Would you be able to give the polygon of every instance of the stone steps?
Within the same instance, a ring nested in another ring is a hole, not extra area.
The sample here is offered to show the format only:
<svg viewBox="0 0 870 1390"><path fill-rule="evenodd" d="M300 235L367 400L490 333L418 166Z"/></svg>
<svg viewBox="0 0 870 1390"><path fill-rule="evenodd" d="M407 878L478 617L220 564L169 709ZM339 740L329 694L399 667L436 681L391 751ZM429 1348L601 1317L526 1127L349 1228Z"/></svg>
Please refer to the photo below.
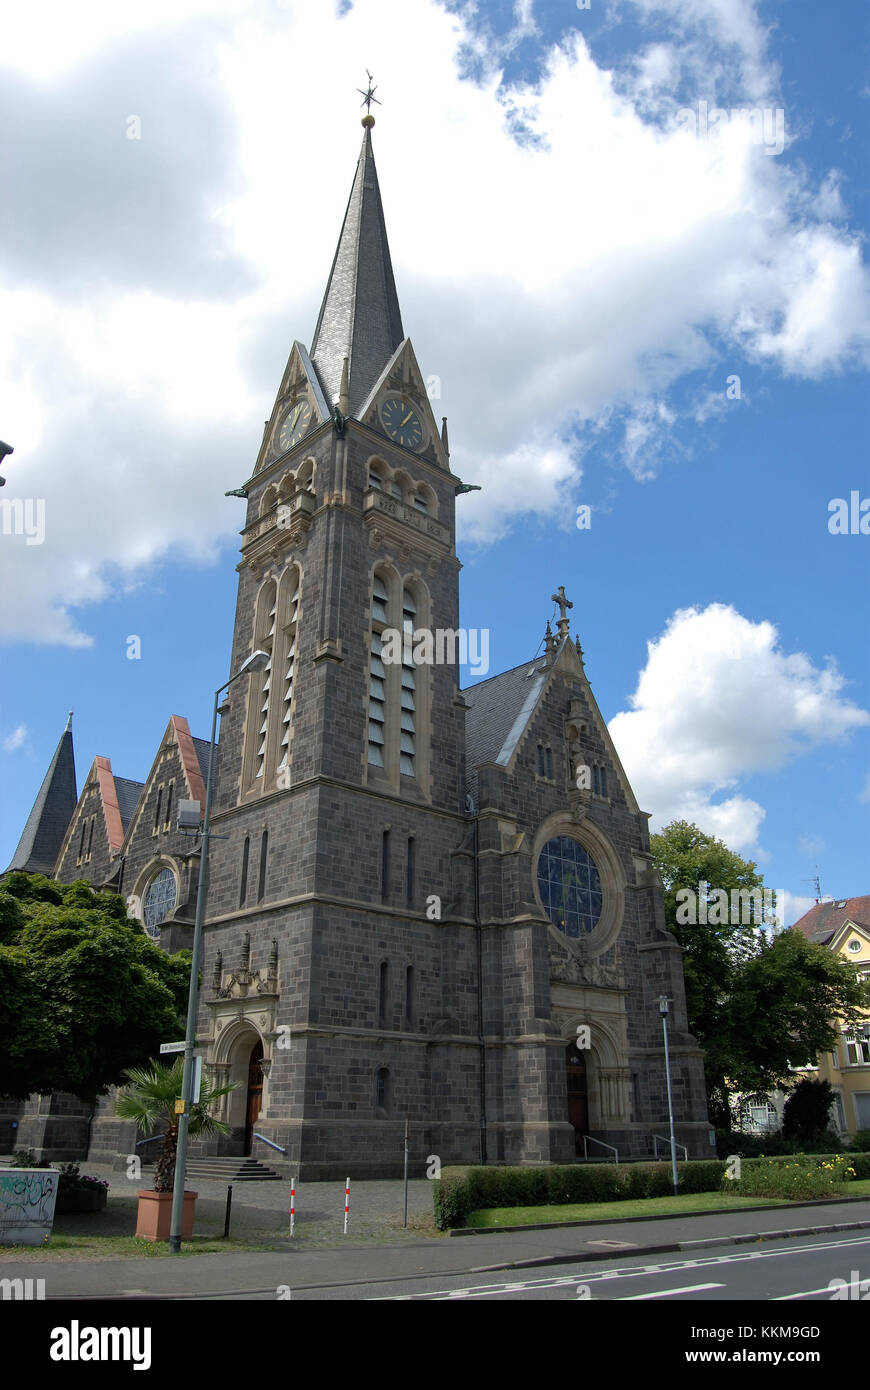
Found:
<svg viewBox="0 0 870 1390"><path fill-rule="evenodd" d="M186 1165L186 1180L191 1180L228 1182L265 1181L282 1181L281 1175L271 1168L255 1159L229 1156L210 1158L189 1158Z"/></svg>

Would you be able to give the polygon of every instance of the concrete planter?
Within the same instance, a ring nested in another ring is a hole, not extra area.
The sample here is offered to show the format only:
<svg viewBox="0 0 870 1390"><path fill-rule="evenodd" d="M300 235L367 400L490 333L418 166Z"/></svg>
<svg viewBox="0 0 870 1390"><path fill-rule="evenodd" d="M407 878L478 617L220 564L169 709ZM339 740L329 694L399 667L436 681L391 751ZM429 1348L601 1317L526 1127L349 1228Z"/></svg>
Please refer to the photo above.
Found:
<svg viewBox="0 0 870 1390"><path fill-rule="evenodd" d="M88 1213L100 1211L106 1207L107 1199L107 1189L103 1187L93 1187L93 1188L58 1194L55 1210L56 1214L65 1214Z"/></svg>
<svg viewBox="0 0 870 1390"><path fill-rule="evenodd" d="M170 1235L172 1200L172 1193L139 1190L136 1237L167 1242ZM182 1217L182 1239L189 1239L193 1232L195 1203L198 1193L185 1190Z"/></svg>

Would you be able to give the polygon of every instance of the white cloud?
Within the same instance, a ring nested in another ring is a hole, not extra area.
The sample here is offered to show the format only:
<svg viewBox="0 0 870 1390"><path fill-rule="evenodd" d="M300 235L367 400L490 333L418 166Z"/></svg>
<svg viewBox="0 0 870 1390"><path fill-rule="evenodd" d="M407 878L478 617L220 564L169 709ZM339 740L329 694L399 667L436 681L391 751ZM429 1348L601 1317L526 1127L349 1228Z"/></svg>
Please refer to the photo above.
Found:
<svg viewBox="0 0 870 1390"><path fill-rule="evenodd" d="M811 909L816 905L816 899L811 896L793 894L784 889L778 892L777 910L781 915L781 920L786 927L792 926Z"/></svg>
<svg viewBox="0 0 870 1390"><path fill-rule="evenodd" d="M8 735L3 739L3 747L5 752L11 752L16 750L23 746L26 741L29 732L28 727L24 724L20 724Z"/></svg>
<svg viewBox="0 0 870 1390"><path fill-rule="evenodd" d="M766 811L739 790L740 778L776 770L821 744L843 739L856 729L870 725L870 714L850 701L844 693L846 682L832 662L817 668L804 653L784 653L773 623L749 621L731 606L712 604L704 609L681 609L671 617L662 636L648 644L648 657L627 710L611 719L609 729L641 805L653 811L656 829L676 818L691 820L739 851L754 846Z"/></svg>
<svg viewBox="0 0 870 1390"><path fill-rule="evenodd" d="M528 513L568 523L588 441L608 423L621 435L612 452L640 479L651 479L677 449L676 426L715 418L711 407L681 415L671 395L686 374L741 351L786 373L817 377L867 353L870 292L857 241L831 224L833 185L820 203L783 157L769 158L736 121L717 140L697 141L676 125L675 74L709 101L774 100L778 76L751 0L634 0L639 17L671 26L616 72L597 66L579 31L551 48L537 81L505 91L494 49L466 14L448 13L432 0L403 0L401 24L383 0L359 0L342 16L330 5L165 0L133 10L98 0L74 8L49 1L6 11L2 35L9 143L17 226L16 273L0 284L0 387L6 403L4 434L15 446L6 493L46 498L46 544L0 549L0 584L18 597L2 609L6 637L87 643L85 608L169 553L205 558L238 528L239 510L221 495L251 468L293 338L310 339L352 177L358 138L354 90L364 82L360 55L377 53L376 155L404 321L425 373L439 374L454 452L464 478L488 487L462 503L462 537L492 541ZM534 5L518 0L505 49L535 37ZM124 137L128 90L133 109L144 109L142 142ZM28 179L24 136L54 176ZM488 57L478 82L461 76L468 50ZM51 202L63 178L65 221ZM408 62L409 33L426 63Z"/></svg>

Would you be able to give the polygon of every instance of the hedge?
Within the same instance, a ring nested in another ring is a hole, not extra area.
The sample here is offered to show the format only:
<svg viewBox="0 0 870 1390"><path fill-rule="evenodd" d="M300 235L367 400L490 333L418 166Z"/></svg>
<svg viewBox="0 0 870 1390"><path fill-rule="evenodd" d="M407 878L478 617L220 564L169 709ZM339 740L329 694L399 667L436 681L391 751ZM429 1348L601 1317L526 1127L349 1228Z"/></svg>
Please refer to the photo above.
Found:
<svg viewBox="0 0 870 1390"><path fill-rule="evenodd" d="M492 1208L595 1203L673 1195L671 1166L668 1162L653 1162L527 1167L490 1166L444 1168L441 1178L432 1182L436 1225L439 1229L462 1228L473 1211ZM725 1160L699 1160L677 1163L680 1194L720 1191L727 1168ZM870 1178L870 1153L848 1155L857 1179ZM799 1163L806 1166L817 1165L820 1155L792 1155L769 1161ZM758 1159L743 1159L744 1170L762 1161Z"/></svg>

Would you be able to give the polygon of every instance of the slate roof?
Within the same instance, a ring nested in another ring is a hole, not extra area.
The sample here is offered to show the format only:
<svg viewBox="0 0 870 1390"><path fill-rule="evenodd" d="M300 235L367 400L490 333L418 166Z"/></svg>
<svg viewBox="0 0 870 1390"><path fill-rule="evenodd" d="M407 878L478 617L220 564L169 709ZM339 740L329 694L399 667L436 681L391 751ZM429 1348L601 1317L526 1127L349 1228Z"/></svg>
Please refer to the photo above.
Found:
<svg viewBox="0 0 870 1390"><path fill-rule="evenodd" d="M344 356L349 357L349 413L354 416L404 337L369 129L366 129L343 225L309 354L319 374L330 408L338 400Z"/></svg>
<svg viewBox="0 0 870 1390"><path fill-rule="evenodd" d="M539 657L461 691L469 709L466 718L466 743L468 778L468 789L476 801L477 791L476 767L483 762L507 761L543 685L545 666L544 657Z"/></svg>
<svg viewBox="0 0 870 1390"><path fill-rule="evenodd" d="M78 800L76 782L73 742L70 717L40 789L11 862L8 868L51 875L61 846Z"/></svg>
<svg viewBox="0 0 870 1390"><path fill-rule="evenodd" d="M193 737L192 740L198 763L204 784L207 780L209 755L211 745L209 740ZM217 766L217 756L215 762L215 770Z"/></svg>
<svg viewBox="0 0 870 1390"><path fill-rule="evenodd" d="M144 783L120 777L114 775L114 783L122 825L125 835L144 788Z"/></svg>
<svg viewBox="0 0 870 1390"><path fill-rule="evenodd" d="M870 894L843 900L818 903L793 925L793 929L799 931L809 940L817 944L827 944L845 921L850 920L870 931Z"/></svg>

